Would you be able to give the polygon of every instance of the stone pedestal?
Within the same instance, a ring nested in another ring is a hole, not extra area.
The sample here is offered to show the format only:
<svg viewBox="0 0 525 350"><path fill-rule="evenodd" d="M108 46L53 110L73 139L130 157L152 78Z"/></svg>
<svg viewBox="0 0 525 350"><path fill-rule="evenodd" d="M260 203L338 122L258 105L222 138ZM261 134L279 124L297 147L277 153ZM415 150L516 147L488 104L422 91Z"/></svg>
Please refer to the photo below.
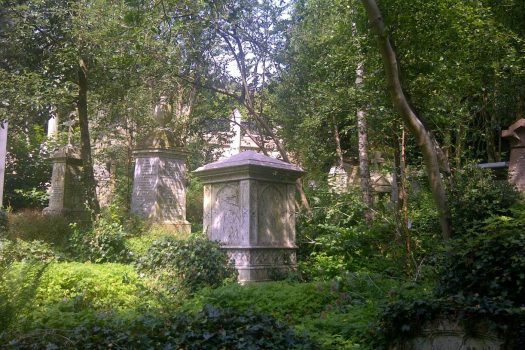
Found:
<svg viewBox="0 0 525 350"><path fill-rule="evenodd" d="M135 167L131 208L132 213L147 219L154 223L164 226L169 230L187 234L191 233L191 225L186 219L186 188L185 184L186 170L185 160L187 156L185 152L175 149L147 148L135 150L134 155L136 161Z"/></svg>
<svg viewBox="0 0 525 350"><path fill-rule="evenodd" d="M52 175L48 208L47 206L42 212L47 215L60 215L72 220L83 220L88 218L89 216L85 206L85 197L81 177L81 170L82 162L79 154L77 150L71 146L66 146L59 149L52 154L51 158L53 165Z"/></svg>
<svg viewBox="0 0 525 350"><path fill-rule="evenodd" d="M223 160L203 166L194 172L204 182L204 208L203 229L209 238L220 242L229 255L235 262L240 282L272 280L283 275L295 267L296 263L295 228L295 180L304 173L299 167L250 151L246 151Z"/></svg>
<svg viewBox="0 0 525 350"><path fill-rule="evenodd" d="M515 185L521 193L525 193L525 119L520 119L513 124L506 130L502 130L502 137L510 140L511 147L510 158L508 167L509 182Z"/></svg>

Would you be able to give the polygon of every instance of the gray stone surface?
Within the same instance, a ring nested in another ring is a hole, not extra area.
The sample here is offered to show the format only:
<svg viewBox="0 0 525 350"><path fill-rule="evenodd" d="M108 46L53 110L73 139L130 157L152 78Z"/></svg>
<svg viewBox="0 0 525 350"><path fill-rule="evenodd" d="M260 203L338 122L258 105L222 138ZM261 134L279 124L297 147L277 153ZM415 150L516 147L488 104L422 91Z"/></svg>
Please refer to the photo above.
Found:
<svg viewBox="0 0 525 350"><path fill-rule="evenodd" d="M520 119L513 124L506 130L502 130L502 137L510 139L511 148L508 172L509 182L515 185L521 193L525 193L525 119Z"/></svg>
<svg viewBox="0 0 525 350"><path fill-rule="evenodd" d="M84 220L88 217L85 205L85 196L82 189L83 189L81 178L81 170L82 162L78 150L69 145L59 149L52 154L51 158L53 165L51 184L49 195L49 204L42 212L47 215L60 215L72 219Z"/></svg>
<svg viewBox="0 0 525 350"><path fill-rule="evenodd" d="M160 224L175 231L190 234L192 225L186 220L186 166L185 162L187 154L183 151L171 149L141 149L133 151L136 162L135 167L131 208L132 213L147 219L154 223Z"/></svg>
<svg viewBox="0 0 525 350"><path fill-rule="evenodd" d="M400 350L448 350L452 349L463 350L499 350L503 348L504 341L486 327L481 323L477 325L467 333L459 321L452 321L444 319L440 319L423 326L419 334L415 337L406 341L398 347L391 347L391 349Z"/></svg>
<svg viewBox="0 0 525 350"><path fill-rule="evenodd" d="M295 180L304 173L299 167L251 151L247 151L223 160L203 166L195 171L195 175L201 178L204 184L204 198L203 229L210 239L219 241L232 259L234 259L240 282L271 280L293 269L296 263L295 242Z"/></svg>

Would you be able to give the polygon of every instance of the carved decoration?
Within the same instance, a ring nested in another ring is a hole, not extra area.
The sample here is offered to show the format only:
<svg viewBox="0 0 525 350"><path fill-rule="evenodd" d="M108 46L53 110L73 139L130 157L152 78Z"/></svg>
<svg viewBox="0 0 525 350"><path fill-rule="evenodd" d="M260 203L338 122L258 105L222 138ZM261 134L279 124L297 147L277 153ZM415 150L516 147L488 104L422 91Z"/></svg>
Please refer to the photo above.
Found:
<svg viewBox="0 0 525 350"><path fill-rule="evenodd" d="M285 219L287 216L287 204L281 189L282 186L278 186L273 184L268 184L263 187L259 194L258 223L258 243L264 245L270 245L272 246L282 244L284 240L285 231Z"/></svg>
<svg viewBox="0 0 525 350"><path fill-rule="evenodd" d="M213 235L212 239L218 240L227 245L237 243L241 240L240 233L240 218L239 187L235 184L226 184L218 189L213 207L213 231Z"/></svg>

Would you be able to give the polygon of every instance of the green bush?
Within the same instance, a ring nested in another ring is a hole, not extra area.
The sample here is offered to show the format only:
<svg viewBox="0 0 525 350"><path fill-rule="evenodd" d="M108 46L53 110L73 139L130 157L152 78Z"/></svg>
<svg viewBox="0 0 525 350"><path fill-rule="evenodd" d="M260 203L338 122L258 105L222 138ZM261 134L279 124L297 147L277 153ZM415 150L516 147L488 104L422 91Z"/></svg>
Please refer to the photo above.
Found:
<svg viewBox="0 0 525 350"><path fill-rule="evenodd" d="M68 243L68 253L74 260L89 261L97 263L112 262L116 262L123 263L131 261L131 255L125 243L126 235L122 226L117 222L111 222L103 217L95 222L92 228L86 229L81 229L77 226L73 224L73 231Z"/></svg>
<svg viewBox="0 0 525 350"><path fill-rule="evenodd" d="M297 237L299 268L302 277L307 280L323 279L328 280L339 276L347 271L356 271L375 273L380 272L395 275L403 275L403 259L397 258L402 255L398 252L404 246L395 239L395 232L396 228L391 214L386 206L380 211L376 211L376 217L372 225L366 224L364 213L365 207L360 198L360 194L356 192L337 194L333 193L326 189L321 188L310 191L309 198L313 213L311 217L300 215L297 220Z"/></svg>
<svg viewBox="0 0 525 350"><path fill-rule="evenodd" d="M20 212L9 215L9 227L7 237L13 240L20 239L27 241L39 240L59 246L63 245L67 240L70 234L69 224L64 217L52 215L43 215L40 211L30 210L25 210Z"/></svg>
<svg viewBox="0 0 525 350"><path fill-rule="evenodd" d="M503 348L508 349L520 349L525 347L525 273L525 206L517 205L509 209L511 216L495 215L476 225L475 229L470 229L469 233L455 238L449 244L449 248L443 257L440 277L433 296L415 299L409 299L388 305L381 318L381 327L384 335L383 342L387 344L395 344L399 341L416 335L423 324L442 318L460 321L464 329L476 329L485 324L499 334L506 343Z"/></svg>
<svg viewBox="0 0 525 350"><path fill-rule="evenodd" d="M206 237L195 235L186 240L178 240L174 237L166 236L152 243L145 256L140 259L137 266L142 270L154 275L160 276L163 281L171 285L171 288L181 287L186 291L192 293L201 288L206 287L216 287L221 285L228 281L233 281L236 277L236 271L225 252L220 249L220 245L216 242L208 240Z"/></svg>
<svg viewBox="0 0 525 350"><path fill-rule="evenodd" d="M62 260L63 256L58 252L48 243L41 241L34 241L28 242L18 239L14 241L4 239L0 239L0 265L7 266L12 262L49 262Z"/></svg>
<svg viewBox="0 0 525 350"><path fill-rule="evenodd" d="M192 226L195 231L198 231L202 229L203 215L203 184L196 177L190 176L189 180L189 184L186 195L186 199L187 207L186 212L188 221L192 223Z"/></svg>
<svg viewBox="0 0 525 350"><path fill-rule="evenodd" d="M2 208L0 208L0 237L4 237L7 235L8 229L9 220L7 212Z"/></svg>
<svg viewBox="0 0 525 350"><path fill-rule="evenodd" d="M13 329L26 329L43 327L60 328L73 327L87 321L92 321L104 313L118 316L122 318L132 318L149 309L160 307L158 301L139 278L133 267L118 264L60 263L15 263L3 273L0 286L0 295L4 296L0 302L0 317L4 329L9 326ZM10 314L12 319L6 319Z"/></svg>
<svg viewBox="0 0 525 350"><path fill-rule="evenodd" d="M403 296L428 294L428 288L418 285L408 284L396 279L386 278L380 275L360 274L349 273L331 281L301 283L284 281L258 283L243 285L232 284L214 289L202 289L182 307L191 310L198 310L204 305L209 304L221 308L233 308L240 311L253 310L271 315L309 333L322 349L375 349L376 328L372 326L378 319L380 312L380 305L391 300L397 300Z"/></svg>
<svg viewBox="0 0 525 350"><path fill-rule="evenodd" d="M150 315L143 317L124 325L106 323L83 326L67 330L43 329L24 334L5 334L2 339L6 349L106 349L110 348L127 349L191 349L195 350L246 349L313 349L317 347L304 335L299 335L287 326L271 317L250 312L240 312L229 310L221 310L210 307L206 307L196 315L178 314L169 318L161 318Z"/></svg>
<svg viewBox="0 0 525 350"><path fill-rule="evenodd" d="M444 260L443 270L437 292L439 296L460 295L466 297L480 297L510 301L515 306L525 308L525 206L517 206L512 209L512 216L494 216L486 220L484 224L479 229L479 233L471 233L452 242L450 250Z"/></svg>
<svg viewBox="0 0 525 350"><path fill-rule="evenodd" d="M493 173L489 170L477 168L473 163L455 174L452 185L449 190L449 203L451 211L453 226L455 235L460 235L464 234L491 215L504 215L509 213L509 209L519 198L519 194L513 186L506 181L497 181Z"/></svg>

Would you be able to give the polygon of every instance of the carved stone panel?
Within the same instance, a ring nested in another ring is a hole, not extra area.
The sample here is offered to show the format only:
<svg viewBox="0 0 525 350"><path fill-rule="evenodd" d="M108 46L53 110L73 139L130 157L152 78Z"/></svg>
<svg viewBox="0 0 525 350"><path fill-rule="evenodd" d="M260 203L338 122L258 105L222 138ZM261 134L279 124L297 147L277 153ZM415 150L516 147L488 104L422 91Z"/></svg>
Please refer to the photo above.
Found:
<svg viewBox="0 0 525 350"><path fill-rule="evenodd" d="M140 216L147 218L154 218L155 214L156 197L156 193L158 177L158 172L157 167L158 161L158 157L141 157L136 159L131 208L132 212Z"/></svg>
<svg viewBox="0 0 525 350"><path fill-rule="evenodd" d="M167 150L147 149L136 151L136 159L132 199L131 208L132 212L138 215L149 219L153 222L164 225L167 229L189 234L191 230L190 225L186 220L186 199L185 176L186 167L184 157L173 150Z"/></svg>
<svg viewBox="0 0 525 350"><path fill-rule="evenodd" d="M228 183L214 186L215 191L214 201L212 209L212 240L217 240L227 245L234 245L239 244L242 240L240 228L241 211L240 210L240 196L238 183Z"/></svg>
<svg viewBox="0 0 525 350"><path fill-rule="evenodd" d="M55 162L53 165L51 184L49 199L49 204L48 208L55 210L62 210L64 202L64 198L65 176L66 166L65 162Z"/></svg>
<svg viewBox="0 0 525 350"><path fill-rule="evenodd" d="M288 215L288 208L283 191L287 188L283 185L269 183L265 184L261 184L261 189L259 193L258 212L258 245L275 246L282 245L285 240L285 234L286 222Z"/></svg>

